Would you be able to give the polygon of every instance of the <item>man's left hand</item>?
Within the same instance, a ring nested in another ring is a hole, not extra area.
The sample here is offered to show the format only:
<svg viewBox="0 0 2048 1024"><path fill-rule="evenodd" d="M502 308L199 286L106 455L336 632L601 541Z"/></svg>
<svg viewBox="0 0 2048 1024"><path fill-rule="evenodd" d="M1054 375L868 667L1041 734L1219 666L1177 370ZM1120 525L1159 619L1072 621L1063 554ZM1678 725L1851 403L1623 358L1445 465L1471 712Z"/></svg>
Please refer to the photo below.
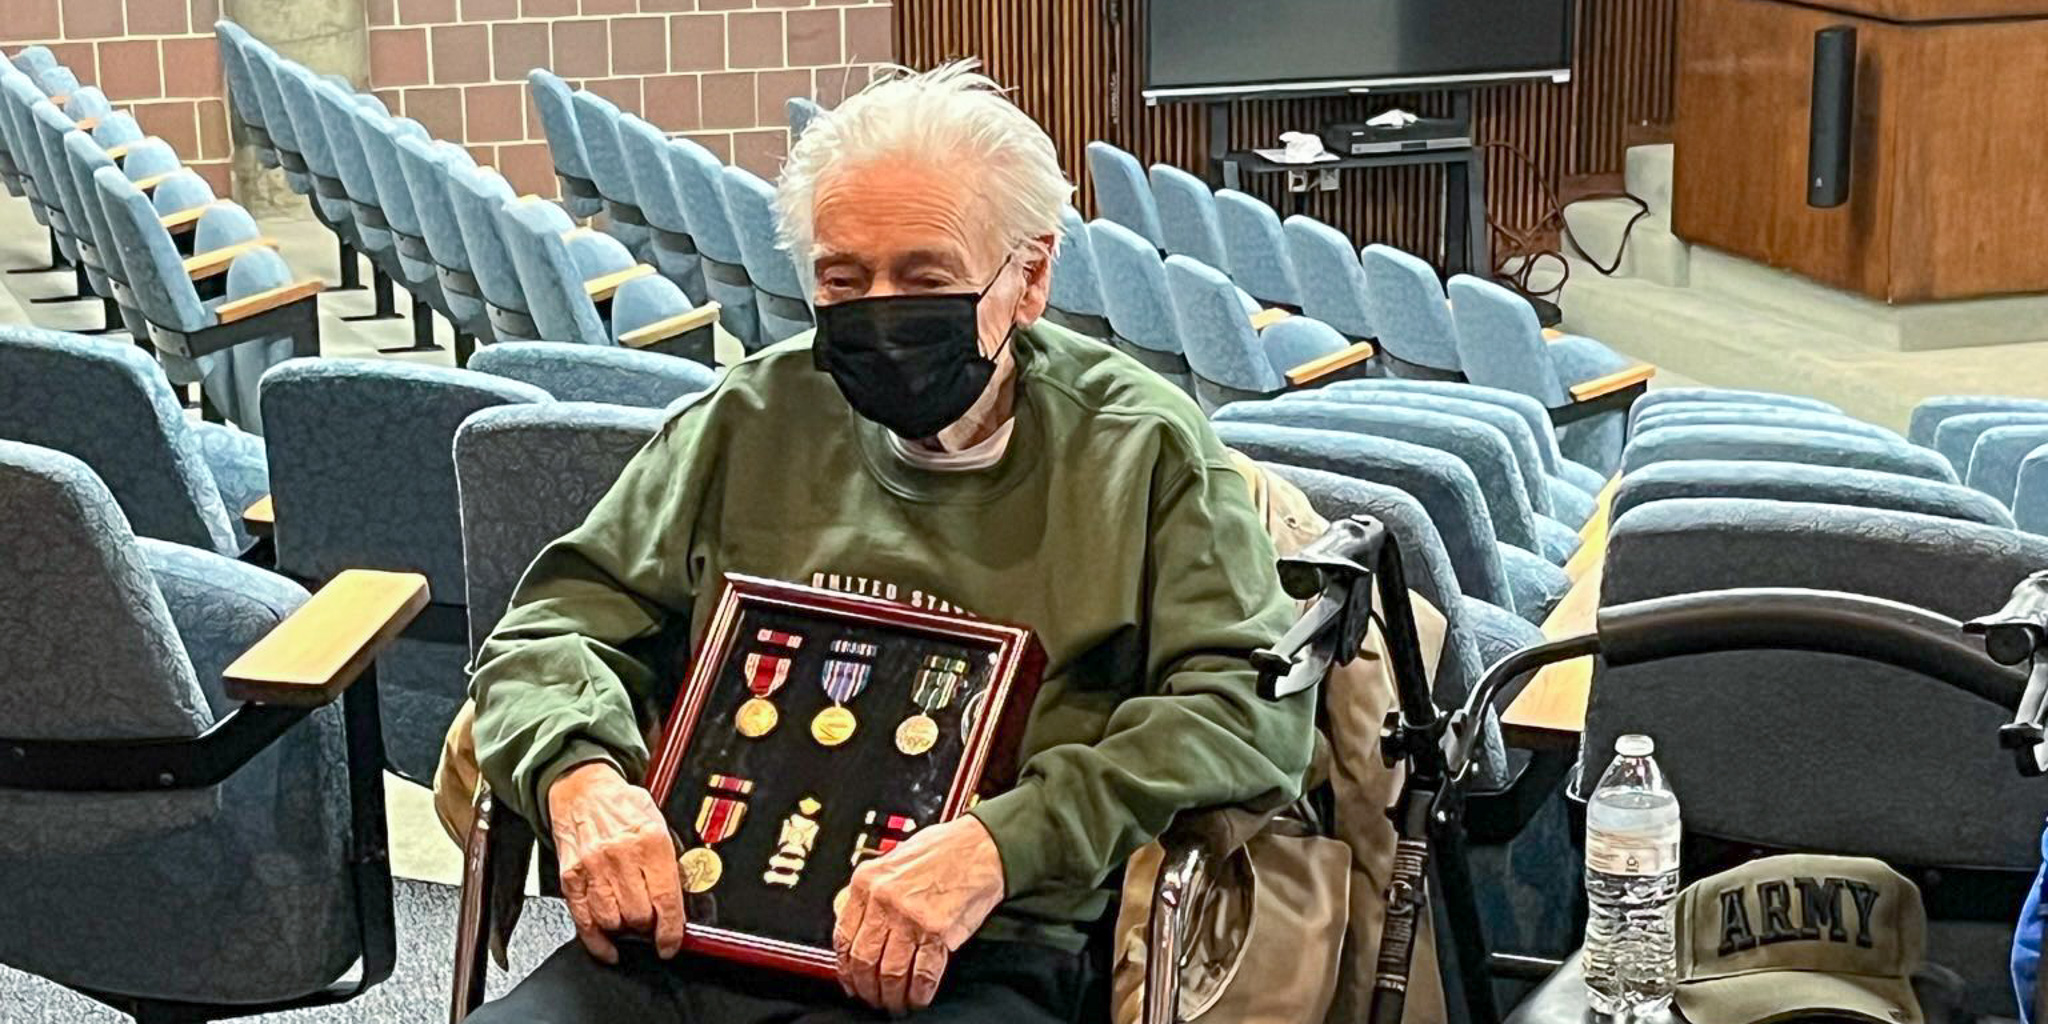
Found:
<svg viewBox="0 0 2048 1024"><path fill-rule="evenodd" d="M842 988L869 1005L897 1015L930 1005L952 952L960 948L1004 898L1005 884L999 850L984 826L970 815L922 831L885 856L866 862L854 872L845 905L838 913L833 941Z"/></svg>

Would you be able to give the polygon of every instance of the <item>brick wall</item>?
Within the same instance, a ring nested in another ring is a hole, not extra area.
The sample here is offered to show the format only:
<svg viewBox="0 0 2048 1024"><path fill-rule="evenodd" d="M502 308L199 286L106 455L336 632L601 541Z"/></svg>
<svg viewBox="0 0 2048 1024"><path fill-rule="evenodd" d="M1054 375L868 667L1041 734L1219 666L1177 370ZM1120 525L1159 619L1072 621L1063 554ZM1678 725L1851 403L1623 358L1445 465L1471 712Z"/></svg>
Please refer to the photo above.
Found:
<svg viewBox="0 0 2048 1024"><path fill-rule="evenodd" d="M830 105L867 79L871 66L894 60L889 0L369 0L370 85L394 112L419 120L435 137L465 142L479 161L498 167L520 191L552 196L557 188L537 113L526 96L525 75L533 67L549 67L577 87L589 88L668 132L685 132L721 157L772 178L789 143L782 101L792 95L810 95Z"/></svg>
<svg viewBox="0 0 2048 1024"><path fill-rule="evenodd" d="M0 46L11 52L30 44L43 43L86 84L98 85L115 105L132 110L144 132L163 138L223 196L228 193L231 150L224 101L225 91L212 27L218 16L219 0L0 0Z"/></svg>

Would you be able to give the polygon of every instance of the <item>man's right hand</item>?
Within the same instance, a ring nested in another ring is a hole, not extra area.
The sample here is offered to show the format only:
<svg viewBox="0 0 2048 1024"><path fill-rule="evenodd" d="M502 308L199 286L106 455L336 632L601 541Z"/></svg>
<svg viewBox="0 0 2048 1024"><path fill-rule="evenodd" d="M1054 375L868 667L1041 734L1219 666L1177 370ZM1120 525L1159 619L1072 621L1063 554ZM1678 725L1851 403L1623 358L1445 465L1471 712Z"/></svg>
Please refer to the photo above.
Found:
<svg viewBox="0 0 2048 1024"><path fill-rule="evenodd" d="M561 888L581 940L592 955L610 964L619 962L612 935L623 931L653 936L660 957L671 958L681 949L685 921L677 856L665 819L647 791L628 782L613 766L602 761L578 765L556 779L546 796L561 875Z"/></svg>

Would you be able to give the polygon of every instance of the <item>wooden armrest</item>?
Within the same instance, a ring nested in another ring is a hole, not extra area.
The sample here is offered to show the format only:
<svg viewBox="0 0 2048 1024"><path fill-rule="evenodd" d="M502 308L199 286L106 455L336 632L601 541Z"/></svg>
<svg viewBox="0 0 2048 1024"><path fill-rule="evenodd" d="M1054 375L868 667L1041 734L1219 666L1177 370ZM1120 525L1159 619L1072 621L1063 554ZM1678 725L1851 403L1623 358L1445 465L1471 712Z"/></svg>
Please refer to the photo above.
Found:
<svg viewBox="0 0 2048 1024"><path fill-rule="evenodd" d="M1649 364L1639 364L1632 367L1572 386L1570 392L1575 402L1584 402L1618 392L1637 385L1646 383L1655 376L1656 368Z"/></svg>
<svg viewBox="0 0 2048 1024"><path fill-rule="evenodd" d="M721 311L720 303L712 301L686 312L649 324L619 336L617 340L620 345L633 348L642 348L710 325L716 322Z"/></svg>
<svg viewBox="0 0 2048 1024"><path fill-rule="evenodd" d="M1542 337L1548 342L1555 342L1567 336L1563 332L1555 328L1542 328Z"/></svg>
<svg viewBox="0 0 2048 1024"><path fill-rule="evenodd" d="M78 130L90 133L99 125L99 119L96 115L74 120L74 127Z"/></svg>
<svg viewBox="0 0 2048 1024"><path fill-rule="evenodd" d="M177 172L173 171L150 176L143 179L132 181L133 186L146 194L151 192L157 187Z"/></svg>
<svg viewBox="0 0 2048 1024"><path fill-rule="evenodd" d="M1270 307L1261 309L1249 317L1254 330L1263 330L1273 324L1289 318L1293 315L1287 310L1275 307Z"/></svg>
<svg viewBox="0 0 2048 1024"><path fill-rule="evenodd" d="M1330 374L1349 368L1370 358L1376 353L1372 343L1360 341L1335 352L1301 364L1288 370L1285 375L1289 383L1297 386L1310 383Z"/></svg>
<svg viewBox="0 0 2048 1024"><path fill-rule="evenodd" d="M243 511L242 515L245 528L254 536L268 536L273 533L275 524L273 499L271 495L266 494Z"/></svg>
<svg viewBox="0 0 2048 1024"><path fill-rule="evenodd" d="M318 706L332 701L392 642L429 602L429 586L425 576L415 573L354 569L342 572L235 661L223 673L224 691L233 699L254 703L289 706Z"/></svg>
<svg viewBox="0 0 2048 1024"><path fill-rule="evenodd" d="M281 245L274 239L265 237L238 243L191 256L182 262L189 279L197 281L212 277L225 272L237 256L256 249L278 249Z"/></svg>
<svg viewBox="0 0 2048 1024"><path fill-rule="evenodd" d="M263 313L318 294L324 289L324 283L318 279L309 279L276 288L251 296L222 304L216 311L219 324L227 324Z"/></svg>
<svg viewBox="0 0 2048 1024"><path fill-rule="evenodd" d="M1593 658L1582 657L1549 665L1537 673L1502 714L1502 727L1512 744L1530 746L1575 743L1583 731L1593 672ZM1592 633L1596 624L1603 569L1598 565L1577 580L1542 626L1547 641Z"/></svg>
<svg viewBox="0 0 2048 1024"><path fill-rule="evenodd" d="M524 193L516 197L514 202L522 204L542 201L542 197L537 194L529 193Z"/></svg>
<svg viewBox="0 0 2048 1024"><path fill-rule="evenodd" d="M645 264L637 264L622 270L590 279L585 282L586 292L593 301L604 301L610 299L620 286L631 280L651 275L656 272L652 266Z"/></svg>
<svg viewBox="0 0 2048 1024"><path fill-rule="evenodd" d="M595 233L593 229L587 226L579 226L581 225L560 232L559 237L565 242L586 235Z"/></svg>
<svg viewBox="0 0 2048 1024"><path fill-rule="evenodd" d="M69 94L61 94L48 97L49 101L61 110L67 104L70 97Z"/></svg>
<svg viewBox="0 0 2048 1024"><path fill-rule="evenodd" d="M169 232L173 234L187 233L195 229L197 223L209 208L211 204L205 204L159 217L160 224Z"/></svg>
<svg viewBox="0 0 2048 1024"><path fill-rule="evenodd" d="M123 143L107 148L103 151L109 159L117 161L124 159L131 147L132 143Z"/></svg>
<svg viewBox="0 0 2048 1024"><path fill-rule="evenodd" d="M1566 564L1565 569L1568 577L1575 581L1597 566L1603 558L1611 519L1613 502L1621 479L1619 474L1607 483L1597 497L1595 511L1580 531L1581 545Z"/></svg>

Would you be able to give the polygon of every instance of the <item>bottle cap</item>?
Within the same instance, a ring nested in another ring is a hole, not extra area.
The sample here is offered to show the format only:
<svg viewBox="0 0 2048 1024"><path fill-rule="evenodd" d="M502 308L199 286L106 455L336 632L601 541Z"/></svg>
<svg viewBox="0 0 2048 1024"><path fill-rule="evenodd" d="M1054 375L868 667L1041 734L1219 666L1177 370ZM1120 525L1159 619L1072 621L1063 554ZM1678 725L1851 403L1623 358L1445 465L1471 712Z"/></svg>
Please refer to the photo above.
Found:
<svg viewBox="0 0 2048 1024"><path fill-rule="evenodd" d="M1655 751L1654 742L1649 736L1638 734L1627 734L1616 739L1615 750L1618 755L1632 757L1648 757Z"/></svg>

